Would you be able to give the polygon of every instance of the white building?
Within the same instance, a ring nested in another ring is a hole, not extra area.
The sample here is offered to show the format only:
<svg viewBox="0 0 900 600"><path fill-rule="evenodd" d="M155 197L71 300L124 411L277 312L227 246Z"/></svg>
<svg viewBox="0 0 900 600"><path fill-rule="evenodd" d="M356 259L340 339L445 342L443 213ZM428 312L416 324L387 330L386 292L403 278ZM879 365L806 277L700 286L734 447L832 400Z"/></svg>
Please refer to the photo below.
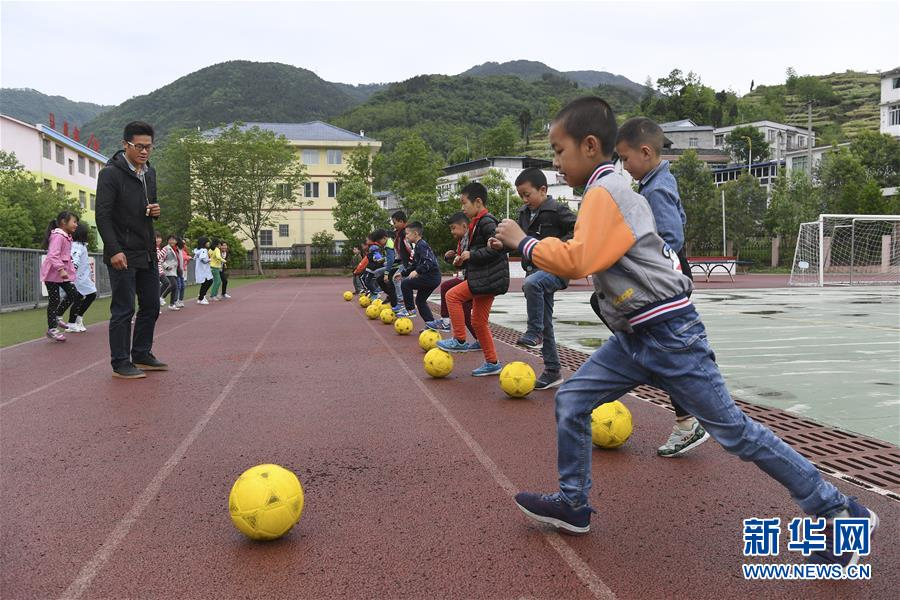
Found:
<svg viewBox="0 0 900 600"><path fill-rule="evenodd" d="M469 182L481 180L492 169L500 172L514 188L516 178L526 168L540 168L548 180L548 194L558 201L567 201L572 209L577 208L577 199L573 190L552 166L552 161L548 160L521 156L514 157L493 156L447 166L443 168L444 175L438 178L438 201L447 201L453 198L459 189L459 180L463 177L467 178ZM511 207L514 200L516 209L520 202L517 196L511 197ZM496 214L504 211L496 210Z"/></svg>
<svg viewBox="0 0 900 600"><path fill-rule="evenodd" d="M900 67L899 67L881 74L880 130L881 134L887 134L900 139Z"/></svg>
<svg viewBox="0 0 900 600"><path fill-rule="evenodd" d="M660 126L665 136L671 142L670 149L710 149L715 148L714 126L699 125L695 124L691 119L684 119L679 121L661 123Z"/></svg>
<svg viewBox="0 0 900 600"><path fill-rule="evenodd" d="M809 163L809 156L810 150L806 149L791 151L786 153L784 157L786 171L789 173L794 170L802 170L812 177L816 169L824 156L835 148L849 148L850 144L849 141L836 146L828 145L815 147L811 149L812 161L811 169Z"/></svg>
<svg viewBox="0 0 900 600"><path fill-rule="evenodd" d="M716 128L714 132L714 148L725 149L725 139L735 128L751 126L762 132L770 147L770 159L774 161L784 160L786 153L800 149L805 149L810 145L815 145L815 132L806 129L766 120L724 127Z"/></svg>

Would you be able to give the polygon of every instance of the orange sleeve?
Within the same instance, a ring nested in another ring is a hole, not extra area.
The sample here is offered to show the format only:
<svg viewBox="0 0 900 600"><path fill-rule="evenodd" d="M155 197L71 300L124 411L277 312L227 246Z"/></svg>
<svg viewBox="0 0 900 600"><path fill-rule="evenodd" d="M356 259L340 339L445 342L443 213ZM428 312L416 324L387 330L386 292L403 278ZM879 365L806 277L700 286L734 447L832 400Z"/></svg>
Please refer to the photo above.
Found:
<svg viewBox="0 0 900 600"><path fill-rule="evenodd" d="M531 253L531 261L540 269L568 279L581 279L592 273L605 270L617 262L631 247L635 242L635 237L616 203L605 188L592 188L587 193L582 202L575 225L573 238L565 242L555 238L545 238L534 246Z"/></svg>
<svg viewBox="0 0 900 600"><path fill-rule="evenodd" d="M354 272L355 275L359 275L364 271L368 264L368 259L365 255L355 269Z"/></svg>

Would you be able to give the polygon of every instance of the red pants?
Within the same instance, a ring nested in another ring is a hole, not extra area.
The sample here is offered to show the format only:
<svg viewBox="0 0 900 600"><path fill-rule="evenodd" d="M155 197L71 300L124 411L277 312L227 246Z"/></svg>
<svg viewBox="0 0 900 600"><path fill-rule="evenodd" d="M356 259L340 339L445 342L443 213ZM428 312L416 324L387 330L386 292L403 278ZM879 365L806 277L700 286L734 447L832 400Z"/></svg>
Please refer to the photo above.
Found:
<svg viewBox="0 0 900 600"><path fill-rule="evenodd" d="M440 287L441 301L441 317L447 318L450 317L446 301L446 295L448 291L464 281L455 277L443 282ZM466 327L475 339L478 339L472 326L471 318L472 302L468 301L463 303L463 308Z"/></svg>
<svg viewBox="0 0 900 600"><path fill-rule="evenodd" d="M453 337L459 340L465 340L465 316L463 307L466 302L472 302L471 322L476 337L482 348L485 360L492 363L498 360L492 335L488 325L488 319L494 296L472 295L467 280L447 291L446 300L450 314Z"/></svg>

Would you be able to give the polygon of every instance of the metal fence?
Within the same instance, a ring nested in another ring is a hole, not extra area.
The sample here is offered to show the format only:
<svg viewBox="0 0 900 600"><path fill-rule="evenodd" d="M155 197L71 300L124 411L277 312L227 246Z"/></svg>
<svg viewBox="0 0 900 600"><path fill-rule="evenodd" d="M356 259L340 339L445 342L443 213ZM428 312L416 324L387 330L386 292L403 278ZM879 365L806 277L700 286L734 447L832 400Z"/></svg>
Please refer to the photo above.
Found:
<svg viewBox="0 0 900 600"><path fill-rule="evenodd" d="M740 261L746 261L756 268L771 266L773 248L773 242L771 238L765 237L753 237L746 239L733 251ZM715 256L723 256L722 242L693 244L689 254L696 257ZM790 266L793 259L794 248L796 240L792 238L784 238L778 246L778 264Z"/></svg>
<svg viewBox="0 0 900 600"><path fill-rule="evenodd" d="M33 308L46 304L47 298L40 279L41 258L47 254L44 250L9 248L0 248L0 311ZM103 253L90 253L89 256L94 259L94 274L98 297L105 297L111 295L111 290L107 266L103 264ZM194 284L193 269L189 265L187 283Z"/></svg>
<svg viewBox="0 0 900 600"><path fill-rule="evenodd" d="M304 246L299 245L288 248L261 248L260 255L263 269L285 269L306 268L308 251L310 256L310 268L315 269L333 269L348 268L351 264L346 255L339 249ZM254 254L251 249L240 262L229 263L230 268L239 269L244 268L250 270L253 266Z"/></svg>

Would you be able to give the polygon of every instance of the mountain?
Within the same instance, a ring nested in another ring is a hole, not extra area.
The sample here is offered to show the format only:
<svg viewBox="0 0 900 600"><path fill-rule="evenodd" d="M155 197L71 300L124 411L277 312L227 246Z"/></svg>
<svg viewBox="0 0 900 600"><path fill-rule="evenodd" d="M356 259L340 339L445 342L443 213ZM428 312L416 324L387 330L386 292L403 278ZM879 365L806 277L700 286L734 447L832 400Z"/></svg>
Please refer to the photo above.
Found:
<svg viewBox="0 0 900 600"><path fill-rule="evenodd" d="M14 118L31 124L48 123L50 112L55 115L57 126L61 131L63 122L83 128L84 124L113 107L84 102L78 102L70 100L62 96L50 96L33 89L4 88L0 90L0 112Z"/></svg>
<svg viewBox="0 0 900 600"><path fill-rule="evenodd" d="M93 132L101 142L102 150L109 152L117 148L123 125L132 120L144 120L155 126L157 141L164 141L167 133L176 128L208 128L234 121L300 122L334 117L358 103L353 96L339 86L323 80L311 71L284 64L243 61L231 61L210 66L185 76L149 94L132 98L85 124L83 131Z"/></svg>
<svg viewBox="0 0 900 600"><path fill-rule="evenodd" d="M373 95L388 88L391 84L385 83L360 84L356 85L340 83L333 83L334 86L343 91L354 99L358 104L366 101Z"/></svg>
<svg viewBox="0 0 900 600"><path fill-rule="evenodd" d="M559 71L541 62L525 60L515 60L502 63L494 62L488 62L475 66L460 74L464 76L513 76L528 80L536 80L547 74L561 76L576 82L583 88L593 88L599 86L615 86L630 90L638 94L644 94L648 90L645 86L634 82L623 76L603 71L584 70L578 71Z"/></svg>
<svg viewBox="0 0 900 600"><path fill-rule="evenodd" d="M517 123L525 110L530 116L530 130L540 130L556 110L570 100L588 93L594 93L606 98L617 112L633 111L640 99L640 94L618 87L603 86L586 90L563 76L545 72L536 79L529 80L516 76L471 76L421 75L393 85L331 121L337 125L353 131L361 129L384 142L384 149L389 151L399 139L410 132L420 135L437 151L447 157L451 152L467 148L478 154L477 144L485 130L496 126L503 118L511 118Z"/></svg>

